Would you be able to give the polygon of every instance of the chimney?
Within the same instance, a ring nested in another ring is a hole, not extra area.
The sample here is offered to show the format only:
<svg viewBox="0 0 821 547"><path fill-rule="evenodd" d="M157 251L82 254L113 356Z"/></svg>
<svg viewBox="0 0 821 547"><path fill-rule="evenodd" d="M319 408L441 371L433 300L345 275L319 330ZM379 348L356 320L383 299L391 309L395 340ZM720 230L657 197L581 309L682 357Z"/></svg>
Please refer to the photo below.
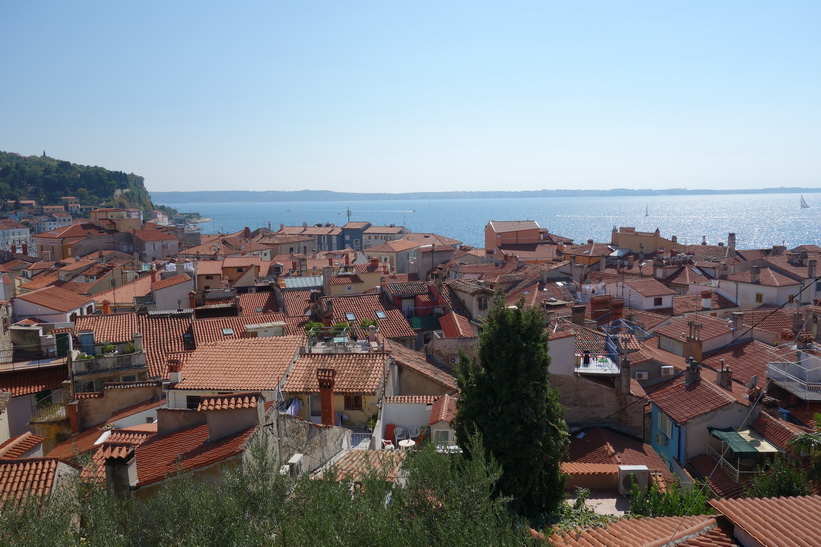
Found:
<svg viewBox="0 0 821 547"><path fill-rule="evenodd" d="M600 271L603 272L606 270L607 259L607 255L606 254L602 254L600 260Z"/></svg>
<svg viewBox="0 0 821 547"><path fill-rule="evenodd" d="M319 384L321 412L321 424L328 426L334 426L334 391L336 371L333 369L317 368L316 376Z"/></svg>
<svg viewBox="0 0 821 547"><path fill-rule="evenodd" d="M713 294L712 291L706 290L701 292L702 309L707 310L712 308L712 298Z"/></svg>
<svg viewBox="0 0 821 547"><path fill-rule="evenodd" d="M743 317L744 313L740 311L732 312L731 318L732 328L733 331L737 331L740 330L743 324Z"/></svg>
<svg viewBox="0 0 821 547"><path fill-rule="evenodd" d="M105 316L112 313L111 307L111 303L107 300L103 300L102 303L102 312Z"/></svg>
<svg viewBox="0 0 821 547"><path fill-rule="evenodd" d="M571 306L571 319L573 323L584 327L585 321L585 306L580 304Z"/></svg>
<svg viewBox="0 0 821 547"><path fill-rule="evenodd" d="M23 244L22 242L22 254L27 256L28 254L28 244L24 242Z"/></svg>
<svg viewBox="0 0 821 547"><path fill-rule="evenodd" d="M734 233L729 233L728 236L727 245L731 251L735 251L736 245L736 234Z"/></svg>
<svg viewBox="0 0 821 547"><path fill-rule="evenodd" d="M677 237L676 235L672 235L671 237L671 241L673 244L677 244Z"/></svg>
<svg viewBox="0 0 821 547"><path fill-rule="evenodd" d="M588 239L587 242L587 244L592 245L594 242L594 240L592 239Z"/></svg>
<svg viewBox="0 0 821 547"><path fill-rule="evenodd" d="M815 259L810 259L808 262L808 278L814 278L816 277L817 265L817 260ZM24 253L25 255L25 250Z"/></svg>
<svg viewBox="0 0 821 547"><path fill-rule="evenodd" d="M330 287L331 279L333 275L333 268L330 266L323 266L323 291L325 296L330 296Z"/></svg>
<svg viewBox="0 0 821 547"><path fill-rule="evenodd" d="M703 236L702 240L701 245L707 245L706 236L707 235Z"/></svg>
<svg viewBox="0 0 821 547"><path fill-rule="evenodd" d="M157 273L156 269L152 267L150 271L151 281L151 283L152 285L157 282Z"/></svg>
<svg viewBox="0 0 821 547"><path fill-rule="evenodd" d="M138 480L135 451L133 446L127 447L116 445L111 445L110 451L111 455L105 459L104 463L106 480L107 490L119 496L124 495L130 491L132 485L136 485Z"/></svg>
<svg viewBox="0 0 821 547"><path fill-rule="evenodd" d="M189 305L192 310L196 308L196 304L197 304L196 300L197 294L195 291L191 291L188 293L189 301Z"/></svg>
<svg viewBox="0 0 821 547"><path fill-rule="evenodd" d="M803 322L802 315L800 311L793 312L792 321L792 328L793 332L797 334L802 332L803 328Z"/></svg>
<svg viewBox="0 0 821 547"><path fill-rule="evenodd" d="M328 266L333 266L333 257L331 257L329 256L327 260L328 260Z"/></svg>
<svg viewBox="0 0 821 547"><path fill-rule="evenodd" d="M349 266L350 264L350 257L349 253L346 252L345 255L345 266Z"/></svg>
<svg viewBox="0 0 821 547"><path fill-rule="evenodd" d="M16 254L17 252L17 248L16 244L12 244L11 247L11 252L12 254Z"/></svg>
<svg viewBox="0 0 821 547"><path fill-rule="evenodd" d="M630 254L627 258L627 267L628 269L632 269L634 266L634 257L631 255Z"/></svg>
<svg viewBox="0 0 821 547"><path fill-rule="evenodd" d="M246 226L244 229L243 234L243 238L247 239L251 239L251 232L250 228Z"/></svg>
<svg viewBox="0 0 821 547"><path fill-rule="evenodd" d="M133 341L135 349L135 352L141 352L143 348L142 339L143 341L143 335L139 332L135 332L133 335Z"/></svg>
<svg viewBox="0 0 821 547"><path fill-rule="evenodd" d="M621 298L613 298L610 303L610 320L613 321L623 318L624 300Z"/></svg>
<svg viewBox="0 0 821 547"><path fill-rule="evenodd" d="M732 391L732 372L729 366L726 366L724 359L720 359L720 367L716 374L716 384L726 390Z"/></svg>
<svg viewBox="0 0 821 547"><path fill-rule="evenodd" d="M702 341L700 338L700 331L703 325L695 321L688 321L689 332L685 340L684 355L685 358L696 359L694 360L701 362L703 355L703 349Z"/></svg>
<svg viewBox="0 0 821 547"><path fill-rule="evenodd" d="M752 266L750 270L750 283L754 284L759 283L760 267L756 266Z"/></svg>
<svg viewBox="0 0 821 547"><path fill-rule="evenodd" d="M170 382L172 386L179 383L183 381L182 370L182 362L178 359L169 359L167 363L168 377Z"/></svg>
<svg viewBox="0 0 821 547"><path fill-rule="evenodd" d="M369 325L369 331L368 342L370 343L379 341L378 340L378 338L376 334L376 327L373 325Z"/></svg>
<svg viewBox="0 0 821 547"><path fill-rule="evenodd" d="M619 377L619 388L622 395L630 395L631 371L631 367L629 359L625 355L620 356Z"/></svg>
<svg viewBox="0 0 821 547"><path fill-rule="evenodd" d="M79 434L81 430L81 422L79 414L79 400L74 400L66 404L66 413L67 413L72 434Z"/></svg>
<svg viewBox="0 0 821 547"><path fill-rule="evenodd" d="M689 386L694 384L700 381L700 364L692 357L688 357L688 365L685 374L685 386Z"/></svg>

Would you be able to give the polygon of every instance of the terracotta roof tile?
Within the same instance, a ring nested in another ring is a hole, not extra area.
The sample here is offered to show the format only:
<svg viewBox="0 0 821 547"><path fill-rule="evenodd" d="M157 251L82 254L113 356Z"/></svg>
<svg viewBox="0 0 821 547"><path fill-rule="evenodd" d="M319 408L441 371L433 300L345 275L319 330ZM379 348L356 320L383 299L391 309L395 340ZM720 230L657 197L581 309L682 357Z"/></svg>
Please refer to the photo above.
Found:
<svg viewBox="0 0 821 547"><path fill-rule="evenodd" d="M761 545L783 546L788 545L819 545L819 531L818 524L821 520L821 496L813 496L769 498L757 498L712 500L708 503L726 516L736 527L741 529L754 541Z"/></svg>
<svg viewBox="0 0 821 547"><path fill-rule="evenodd" d="M143 241L153 241L174 240L178 240L177 237L169 233L155 229L149 229L145 230L134 230L134 237Z"/></svg>
<svg viewBox="0 0 821 547"><path fill-rule="evenodd" d="M249 438L257 427L249 428L212 442L208 438L209 431L207 423L169 433L154 436L135 449L138 480L137 486L140 487L160 481L181 471L187 471L212 465L238 455L242 453Z"/></svg>
<svg viewBox="0 0 821 547"><path fill-rule="evenodd" d="M298 290L290 291L282 291L283 299L283 303L285 314L290 317L304 317L310 314L311 303L310 298L312 291L308 290Z"/></svg>
<svg viewBox="0 0 821 547"><path fill-rule="evenodd" d="M706 454L702 454L690 459L688 463L688 467L696 477L705 480L709 488L715 495L726 498L732 498L740 496L743 492L746 485L750 479L736 481L734 476L727 473L723 467L717 465L717 460L711 456Z"/></svg>
<svg viewBox="0 0 821 547"><path fill-rule="evenodd" d="M385 397L384 402L387 404L421 404L432 405L440 396L420 395L402 395L400 396L395 396Z"/></svg>
<svg viewBox="0 0 821 547"><path fill-rule="evenodd" d="M770 268L761 268L757 285L776 287L793 286L800 285L800 282L781 274ZM750 284L752 272L749 270L728 275L727 280L737 282Z"/></svg>
<svg viewBox="0 0 821 547"><path fill-rule="evenodd" d="M428 287L426 283L419 281L415 282L397 283L388 282L382 286L384 291L388 294L393 295L424 295L428 294Z"/></svg>
<svg viewBox="0 0 821 547"><path fill-rule="evenodd" d="M0 461L0 511L10 501L20 501L29 496L41 497L52 492L58 480L58 473L59 461L51 458L33 458L29 459Z"/></svg>
<svg viewBox="0 0 821 547"><path fill-rule="evenodd" d="M183 273L181 274L175 275L158 281L152 284L151 285L151 290L157 291L180 284L185 283L192 280L187 274Z"/></svg>
<svg viewBox="0 0 821 547"><path fill-rule="evenodd" d="M525 230L540 229L538 222L534 220L527 220L505 221L492 220L487 223L495 233L500 233L520 231Z"/></svg>
<svg viewBox="0 0 821 547"><path fill-rule="evenodd" d="M383 450L378 451L364 450L349 450L338 460L330 466L329 470L335 474L336 479L341 481L346 480L357 482L372 474L376 477L384 477L389 481L394 481L398 476L403 463L405 454L399 451ZM323 476L324 472L318 475Z"/></svg>
<svg viewBox="0 0 821 547"><path fill-rule="evenodd" d="M731 326L727 321L708 315L694 315L675 320L669 324L658 329L656 333L678 340L685 340L680 334L689 332L688 322L693 321L702 325L700 333L700 337L702 341L708 340L732 332Z"/></svg>
<svg viewBox="0 0 821 547"><path fill-rule="evenodd" d="M456 402L459 396L446 394L438 398L434 404L430 415L429 424L433 425L440 422L445 422L449 423L455 418L457 410Z"/></svg>
<svg viewBox="0 0 821 547"><path fill-rule="evenodd" d="M425 355L420 352L407 348L396 342L385 340L385 350L390 352L390 356L396 363L441 385L451 392L457 390L457 383L454 376L442 370L427 362Z"/></svg>
<svg viewBox="0 0 821 547"><path fill-rule="evenodd" d="M57 287L47 287L33 292L25 293L16 298L43 307L61 312L68 312L87 305L93 301L90 297L84 297Z"/></svg>
<svg viewBox="0 0 821 547"><path fill-rule="evenodd" d="M10 439L0 445L0 459L17 459L22 457L26 454L42 443L46 438L38 436L28 431Z"/></svg>
<svg viewBox="0 0 821 547"><path fill-rule="evenodd" d="M746 384L753 375L757 375L760 383L759 385L763 385L767 376L767 363L780 360L778 355L782 355L787 358L787 351L772 347L757 340L753 340L734 344L725 348L706 354L703 360L703 364L713 370L719 370L721 359L732 371L734 380Z"/></svg>
<svg viewBox="0 0 821 547"><path fill-rule="evenodd" d="M745 310L742 320L743 325L745 329L755 326L754 330L765 331L771 333L779 337L784 329L793 332L793 321L791 316L776 308L758 308L751 310Z"/></svg>
<svg viewBox="0 0 821 547"><path fill-rule="evenodd" d="M10 392L13 397L18 397L36 393L47 390L57 389L62 387L62 382L68 379L68 368L66 364L60 366L39 368L32 370L20 370L11 372L7 372L0 374L0 390Z"/></svg>
<svg viewBox="0 0 821 547"><path fill-rule="evenodd" d="M673 296L673 306L672 315L679 315L688 314L705 311L702 304L702 299L700 294L688 294L688 295ZM710 310L714 310L736 308L735 304L726 298L716 293L711 293L710 302Z"/></svg>
<svg viewBox="0 0 821 547"><path fill-rule="evenodd" d="M150 377L161 378L167 377L166 363L168 354L182 352L186 350L184 338L186 334L190 335L193 343L192 320L191 314L180 314L164 317L139 316L139 322L140 330L143 334L143 345L146 352L147 361Z"/></svg>
<svg viewBox="0 0 821 547"><path fill-rule="evenodd" d="M192 325L194 337L197 345L218 341L251 337L246 329L246 325L275 322L287 322L283 330L285 334L301 334L301 332L289 325L283 313L269 313L262 315L248 315L194 320ZM231 329L231 334L226 334L226 329Z"/></svg>
<svg viewBox="0 0 821 547"><path fill-rule="evenodd" d="M283 391L289 393L319 393L319 387L315 371L320 368L336 370L336 374L334 391L341 394L368 395L376 393L380 386L385 380L388 353L382 352L365 353L307 354L298 357L294 366L285 383Z"/></svg>
<svg viewBox="0 0 821 547"><path fill-rule="evenodd" d="M138 327L137 317L135 313L122 313L120 314L114 314L83 316L79 316L76 321L74 330L75 334L84 331L93 331L95 336L95 342L101 342L106 341L114 343L125 343L133 340L133 335L139 330Z"/></svg>
<svg viewBox="0 0 821 547"><path fill-rule="evenodd" d="M275 291L263 291L265 292L245 293L239 295L239 304L243 309L242 313L247 316L254 315L265 314L271 312L280 312Z"/></svg>
<svg viewBox="0 0 821 547"><path fill-rule="evenodd" d="M401 310L392 305L381 300L380 295L360 295L340 297L325 297L321 300L332 302L333 310L333 323L348 322L346 314L351 313L355 314L357 326L364 319L376 320L379 326L379 331L384 337L396 339L415 338L416 334L402 314ZM384 311L386 318L382 319L377 318L376 311Z"/></svg>
<svg viewBox="0 0 821 547"><path fill-rule="evenodd" d="M229 396L209 397L201 400L197 408L198 411L203 411L243 409L256 408L260 397L260 393Z"/></svg>
<svg viewBox="0 0 821 547"><path fill-rule="evenodd" d="M443 331L446 338L474 338L477 336L472 326L467 318L456 313L452 312L443 316L439 320L440 326Z"/></svg>
<svg viewBox="0 0 821 547"><path fill-rule="evenodd" d="M646 545L662 545L675 544L682 539L705 534L716 528L717 522L713 516L686 516L684 517L666 517L623 519L604 526L598 526L586 529L575 529L568 532L550 537L550 544L556 546L615 547L632 547Z"/></svg>
<svg viewBox="0 0 821 547"><path fill-rule="evenodd" d="M698 381L688 386L684 384L685 377L681 376L664 384L649 394L652 402L654 404L678 423L684 423L691 419L731 404L736 401L735 397L706 381Z"/></svg>
<svg viewBox="0 0 821 547"><path fill-rule="evenodd" d="M108 300L111 304L122 304L133 305L135 297L142 297L151 293L151 280L150 276L144 276L122 285L116 286L112 289L97 293L93 297L96 302L100 303L104 300Z"/></svg>
<svg viewBox="0 0 821 547"><path fill-rule="evenodd" d="M198 347L195 351L190 353L182 371L183 379L175 388L179 389L208 390L265 391L276 390L297 353L302 338L294 336L282 337L253 338L215 342Z"/></svg>
<svg viewBox="0 0 821 547"><path fill-rule="evenodd" d="M329 281L331 285L343 285L360 284L364 282L358 275L354 274L338 274L331 277L330 281Z"/></svg>
<svg viewBox="0 0 821 547"><path fill-rule="evenodd" d="M750 424L750 427L759 433L769 441L785 451L790 449L789 442L794 436L811 432L811 430L775 417L765 412L761 412L756 420Z"/></svg>
<svg viewBox="0 0 821 547"><path fill-rule="evenodd" d="M577 463L625 465L646 465L651 471L660 472L666 478L672 478L672 474L651 445L647 444L640 440L616 431L601 427L593 427L583 431L584 435L580 439L578 434L573 436L570 441L570 460Z"/></svg>
<svg viewBox="0 0 821 547"><path fill-rule="evenodd" d="M583 475L618 475L619 471L619 464L597 463L563 462L561 462L561 469L563 473L576 476Z"/></svg>
<svg viewBox="0 0 821 547"><path fill-rule="evenodd" d="M624 281L624 285L629 288L645 297L651 297L673 295L677 294L677 293L654 278L644 278L642 279L633 279Z"/></svg>

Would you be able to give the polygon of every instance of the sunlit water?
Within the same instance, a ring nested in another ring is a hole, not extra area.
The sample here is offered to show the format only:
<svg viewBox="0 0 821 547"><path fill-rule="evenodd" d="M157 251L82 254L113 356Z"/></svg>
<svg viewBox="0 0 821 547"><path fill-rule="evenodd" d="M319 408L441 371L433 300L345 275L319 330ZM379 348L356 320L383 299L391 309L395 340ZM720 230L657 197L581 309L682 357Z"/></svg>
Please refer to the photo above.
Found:
<svg viewBox="0 0 821 547"><path fill-rule="evenodd" d="M431 232L457 239L466 244L483 246L485 226L489 220L534 220L552 233L572 238L578 243L591 239L608 243L613 226L631 226L641 231L654 231L657 227L665 238L676 234L680 243L700 243L705 235L708 243L726 241L728 232L736 232L738 248L761 248L783 243L789 247L805 244L821 245L821 193L804 196L811 206L808 210L799 208L799 194L650 196L646 197L534 198L436 200L395 200L328 202L292 202L164 203L184 212L197 212L213 221L200 225L203 232L233 232L248 226L252 229L270 224L275 231L280 224L294 225L330 222L340 226L347 222L346 210L350 207L352 221L368 221L375 225L401 224L414 232Z"/></svg>

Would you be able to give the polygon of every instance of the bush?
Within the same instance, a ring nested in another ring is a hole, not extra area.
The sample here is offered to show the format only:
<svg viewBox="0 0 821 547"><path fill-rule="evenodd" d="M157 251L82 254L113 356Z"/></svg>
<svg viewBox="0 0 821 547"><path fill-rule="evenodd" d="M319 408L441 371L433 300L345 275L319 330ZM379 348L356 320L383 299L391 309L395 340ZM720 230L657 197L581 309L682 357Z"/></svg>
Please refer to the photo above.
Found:
<svg viewBox="0 0 821 547"><path fill-rule="evenodd" d="M668 484L663 492L654 481L646 491L641 491L634 481L630 496L630 511L633 515L649 517L670 516L700 515L713 513L712 509L708 504L709 497L702 488L700 484L695 484L685 491L682 490L680 482L677 478L674 482Z"/></svg>

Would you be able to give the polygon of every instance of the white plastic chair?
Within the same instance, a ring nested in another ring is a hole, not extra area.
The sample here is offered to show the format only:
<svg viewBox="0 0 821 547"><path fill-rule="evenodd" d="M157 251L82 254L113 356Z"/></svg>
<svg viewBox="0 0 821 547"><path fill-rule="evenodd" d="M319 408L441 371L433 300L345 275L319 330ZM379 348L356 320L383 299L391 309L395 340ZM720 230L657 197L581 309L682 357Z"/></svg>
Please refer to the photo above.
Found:
<svg viewBox="0 0 821 547"><path fill-rule="evenodd" d="M388 450L393 450L396 448L395 447L392 441L390 440L383 439L382 442L383 449Z"/></svg>
<svg viewBox="0 0 821 547"><path fill-rule="evenodd" d="M419 426L413 425L407 428L408 437L412 439L418 438L420 434L420 430Z"/></svg>
<svg viewBox="0 0 821 547"><path fill-rule="evenodd" d="M396 426L394 432L395 441L398 445L399 441L409 438L408 437L408 435L406 431L403 427L400 426Z"/></svg>

